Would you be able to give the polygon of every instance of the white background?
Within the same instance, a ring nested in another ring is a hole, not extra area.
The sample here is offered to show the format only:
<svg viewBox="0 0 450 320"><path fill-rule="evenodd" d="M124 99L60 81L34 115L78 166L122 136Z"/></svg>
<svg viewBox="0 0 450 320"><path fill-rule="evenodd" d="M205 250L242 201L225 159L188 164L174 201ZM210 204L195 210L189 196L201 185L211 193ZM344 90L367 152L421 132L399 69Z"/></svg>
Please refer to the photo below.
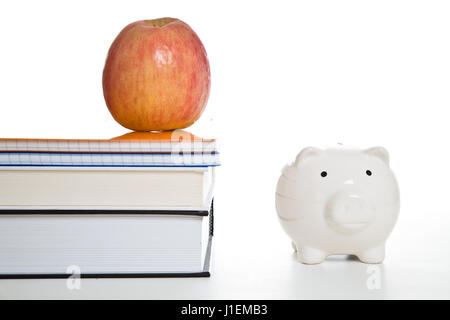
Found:
<svg viewBox="0 0 450 320"><path fill-rule="evenodd" d="M450 298L450 152L449 145L450 71L450 3L445 1L162 1L15 1L0 3L0 137L17 137L108 138L128 132L112 119L103 100L101 82L102 69L109 45L124 26L135 20L172 16L184 20L198 33L209 55L212 75L211 95L206 111L190 131L206 138L217 137L220 143L222 166L218 171L216 194L216 227L214 265L210 279L115 279L83 280L81 290L67 290L64 280L0 280L0 298L375 298ZM343 257L332 257L319 266L305 266L296 262L288 239L278 223L274 205L274 191L282 166L293 159L299 150L308 145L332 144L337 142L364 147L382 145L390 151L392 167L400 184L402 203L399 221L387 243L387 257L381 268L381 290L367 289L367 265Z"/></svg>

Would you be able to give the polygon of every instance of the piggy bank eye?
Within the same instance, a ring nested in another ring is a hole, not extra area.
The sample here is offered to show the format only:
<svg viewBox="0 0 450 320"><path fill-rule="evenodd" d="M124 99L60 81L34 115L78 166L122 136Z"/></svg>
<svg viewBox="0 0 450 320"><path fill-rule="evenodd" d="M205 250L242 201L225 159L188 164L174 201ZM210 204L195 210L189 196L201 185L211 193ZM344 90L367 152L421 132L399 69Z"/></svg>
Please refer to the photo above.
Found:
<svg viewBox="0 0 450 320"><path fill-rule="evenodd" d="M322 171L321 174L322 177L326 177L327 176L327 172L326 171Z"/></svg>
<svg viewBox="0 0 450 320"><path fill-rule="evenodd" d="M366 170L366 174L369 176L373 175L371 174L373 173L369 170Z"/></svg>

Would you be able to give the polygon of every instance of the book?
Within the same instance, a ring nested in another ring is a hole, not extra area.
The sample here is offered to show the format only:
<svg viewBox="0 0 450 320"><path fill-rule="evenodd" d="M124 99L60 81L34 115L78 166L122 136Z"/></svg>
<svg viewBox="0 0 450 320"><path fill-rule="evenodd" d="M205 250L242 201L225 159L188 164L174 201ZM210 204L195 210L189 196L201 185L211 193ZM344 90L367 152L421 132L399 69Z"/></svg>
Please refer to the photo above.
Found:
<svg viewBox="0 0 450 320"><path fill-rule="evenodd" d="M0 277L59 277L68 276L66 271L70 264L80 269L82 276L208 276L212 237L213 218L212 214L215 167L220 164L215 140L199 138L183 130L170 132L146 133L135 132L111 139L98 140L54 139L0 139Z"/></svg>
<svg viewBox="0 0 450 320"><path fill-rule="evenodd" d="M167 214L157 214L143 211L139 213L118 211L113 214L94 214L88 211L74 211L67 213L60 211L54 214L37 213L29 214L16 214L12 212L0 213L0 278L21 278L66 277L71 276L74 271L81 277L152 277L171 276L198 277L209 276L212 236L212 229L207 218L201 214L190 214L174 212ZM211 217L212 211L207 213Z"/></svg>
<svg viewBox="0 0 450 320"><path fill-rule="evenodd" d="M176 166L180 167L191 166L219 166L219 155L216 149L215 139L201 139L183 130L177 130L172 132L132 132L116 138L105 140L36 139L0 139L0 166L108 166L115 167L138 166L147 167Z"/></svg>
<svg viewBox="0 0 450 320"><path fill-rule="evenodd" d="M97 209L104 210L108 209L133 210L208 210L213 195L214 177L214 167L183 167L179 168L157 167L125 167L119 168L99 167L5 167L0 169L0 210L53 209Z"/></svg>
<svg viewBox="0 0 450 320"><path fill-rule="evenodd" d="M66 152L107 153L131 153L135 152L146 153L166 153L189 152L215 152L217 148L215 139L208 139L200 138L184 130L177 130L173 131L153 132L132 132L110 139L42 139L10 138L0 138L0 151L5 152L58 152L62 153Z"/></svg>
<svg viewBox="0 0 450 320"><path fill-rule="evenodd" d="M4 152L0 151L0 166L58 166L62 167L66 166L94 166L125 167L129 166L152 167L184 167L189 166L194 167L215 166L219 166L219 158L217 153L184 154L158 153L159 154L143 153L101 153L75 153L71 152L61 153L31 152Z"/></svg>

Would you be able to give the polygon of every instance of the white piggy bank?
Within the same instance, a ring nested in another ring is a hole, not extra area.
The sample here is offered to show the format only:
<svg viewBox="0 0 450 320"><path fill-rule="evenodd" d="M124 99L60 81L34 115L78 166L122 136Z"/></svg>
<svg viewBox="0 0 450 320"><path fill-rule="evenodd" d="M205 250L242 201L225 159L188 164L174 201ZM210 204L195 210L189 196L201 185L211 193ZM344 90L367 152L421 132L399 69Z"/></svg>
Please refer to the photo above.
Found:
<svg viewBox="0 0 450 320"><path fill-rule="evenodd" d="M309 146L301 151L293 164L284 167L277 186L276 197L276 207L281 225L293 241L293 246L297 253L298 261L308 264L320 263L330 254L347 254L356 255L363 263L382 263L385 253L385 242L396 222L399 211L399 189L394 175L389 166L389 154L383 147L376 147L365 150L355 149L333 148L323 150Z"/></svg>

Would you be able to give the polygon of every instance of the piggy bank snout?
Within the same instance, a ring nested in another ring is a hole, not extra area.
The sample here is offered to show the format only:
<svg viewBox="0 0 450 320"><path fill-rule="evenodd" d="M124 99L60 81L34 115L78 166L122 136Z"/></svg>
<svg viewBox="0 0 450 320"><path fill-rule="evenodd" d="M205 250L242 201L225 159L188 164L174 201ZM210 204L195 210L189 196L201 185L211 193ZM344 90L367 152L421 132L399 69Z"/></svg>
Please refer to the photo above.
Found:
<svg viewBox="0 0 450 320"><path fill-rule="evenodd" d="M329 226L336 231L348 233L360 231L369 225L373 218L374 213L369 204L367 198L361 195L350 192L338 192L329 199L326 206L325 217Z"/></svg>

